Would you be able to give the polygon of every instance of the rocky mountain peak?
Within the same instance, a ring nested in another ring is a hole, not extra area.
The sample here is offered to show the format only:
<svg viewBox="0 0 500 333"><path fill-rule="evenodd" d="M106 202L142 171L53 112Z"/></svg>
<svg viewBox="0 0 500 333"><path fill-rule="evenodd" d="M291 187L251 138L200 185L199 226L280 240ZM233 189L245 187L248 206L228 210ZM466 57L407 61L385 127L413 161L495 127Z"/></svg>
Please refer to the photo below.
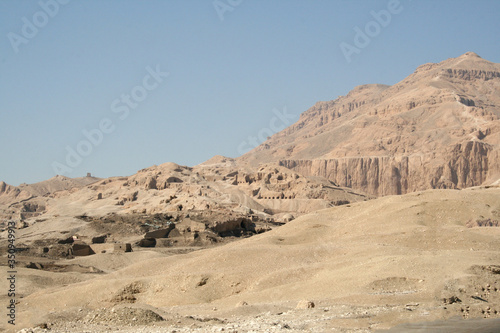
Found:
<svg viewBox="0 0 500 333"><path fill-rule="evenodd" d="M500 142L500 65L486 60L471 51L463 55L440 62L421 65L412 74L393 86L374 84L357 86L347 94L330 101L319 102L303 113L298 122L272 137L261 145L237 160L251 165L273 162L307 175L323 176L339 184L376 195L397 194L432 188L460 188L482 184L490 180L498 180L498 153Z"/></svg>

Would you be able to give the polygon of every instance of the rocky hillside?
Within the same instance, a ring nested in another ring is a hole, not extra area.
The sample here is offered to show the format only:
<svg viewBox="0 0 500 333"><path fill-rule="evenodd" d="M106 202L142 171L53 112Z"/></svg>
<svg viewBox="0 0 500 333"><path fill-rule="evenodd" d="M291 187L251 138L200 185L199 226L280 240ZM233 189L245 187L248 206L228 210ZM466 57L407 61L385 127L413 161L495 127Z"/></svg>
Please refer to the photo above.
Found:
<svg viewBox="0 0 500 333"><path fill-rule="evenodd" d="M320 177L305 177L298 173L287 168L274 165L263 165L254 168L238 166L233 159L218 157L195 167L180 166L174 163L168 163L143 169L128 177L114 177L103 179L91 177L71 178L57 176L45 181L31 185L25 184L16 187L0 182L0 229L5 228L6 221L15 220L21 228L48 221L62 221L70 230L79 222L74 218L80 216L104 217L110 214L144 214L148 215L178 213L186 215L204 211L230 216L234 213L250 218L258 216L262 220L270 219L285 222L290 217L283 219L285 215L293 217L316 210L370 199L370 197L339 186L331 181Z"/></svg>
<svg viewBox="0 0 500 333"><path fill-rule="evenodd" d="M23 183L16 187L0 181L0 227L8 220L12 219L21 221L31 217L35 217L46 211L46 204L50 197L76 191L101 179L88 175L87 177L71 178L58 175L47 180L32 184Z"/></svg>
<svg viewBox="0 0 500 333"><path fill-rule="evenodd" d="M354 88L349 94L327 102L319 102L302 114L298 122L273 136L254 150L240 157L238 161L253 165L272 162L309 176L324 176L340 186L348 187L375 195L401 194L431 188L461 188L497 182L500 177L500 65L483 59L474 53L469 52L459 57L450 59L437 64L426 64L417 68L414 73L393 86L377 85L365 85Z"/></svg>

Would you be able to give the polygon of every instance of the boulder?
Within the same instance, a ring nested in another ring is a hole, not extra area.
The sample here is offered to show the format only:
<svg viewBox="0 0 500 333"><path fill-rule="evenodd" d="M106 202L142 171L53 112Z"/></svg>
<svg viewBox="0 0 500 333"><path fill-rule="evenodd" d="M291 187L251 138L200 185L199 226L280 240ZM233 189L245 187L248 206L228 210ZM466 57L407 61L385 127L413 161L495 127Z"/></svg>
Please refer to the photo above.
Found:
<svg viewBox="0 0 500 333"><path fill-rule="evenodd" d="M299 301L296 307L296 309L305 309L314 308L315 306L314 302L306 300L302 300L300 301Z"/></svg>

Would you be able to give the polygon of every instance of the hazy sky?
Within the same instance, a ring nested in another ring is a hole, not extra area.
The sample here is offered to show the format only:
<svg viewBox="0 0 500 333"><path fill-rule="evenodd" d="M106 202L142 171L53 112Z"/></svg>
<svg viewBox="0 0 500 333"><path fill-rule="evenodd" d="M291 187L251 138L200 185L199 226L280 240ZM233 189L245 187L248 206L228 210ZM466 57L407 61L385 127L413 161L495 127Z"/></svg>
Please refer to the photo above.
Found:
<svg viewBox="0 0 500 333"><path fill-rule="evenodd" d="M320 100L332 100L361 84L372 83L396 84L423 63L436 62L472 51L493 62L500 62L500 1L390 0L375 1L213 0L144 1L118 0L43 0L39 1L2 0L0 6L0 179L12 185L42 181L59 173L72 177L82 176L89 172L100 177L132 174L145 167L170 161L185 165L195 165L217 154L234 157L251 148L268 134L296 121L301 113Z"/></svg>

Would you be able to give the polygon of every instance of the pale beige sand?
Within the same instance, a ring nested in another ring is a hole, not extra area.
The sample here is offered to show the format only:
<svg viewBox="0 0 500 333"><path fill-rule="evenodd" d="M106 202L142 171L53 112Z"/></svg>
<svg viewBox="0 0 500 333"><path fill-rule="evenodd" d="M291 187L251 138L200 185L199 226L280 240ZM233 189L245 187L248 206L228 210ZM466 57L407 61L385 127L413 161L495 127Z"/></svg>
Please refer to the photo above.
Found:
<svg viewBox="0 0 500 333"><path fill-rule="evenodd" d="M189 316L227 320L226 324L196 320L195 324L206 330L231 324L231 319L249 327L237 331L250 331L253 324L267 327L267 320L287 320L293 329L309 331L359 330L366 331L385 329L406 322L432 321L458 315L466 317L500 317L500 278L494 265L500 265L500 227L465 227L469 221L480 219L500 219L500 188L465 190L436 190L389 197L327 209L303 216L273 231L222 246L181 255L162 257L149 252L124 254L135 260L119 260L125 267L103 275L64 274L73 278L65 280L48 280L44 289L31 290L24 284L25 293L34 292L20 301L18 315L19 327L45 322L57 324L66 320L77 322L79 314L96 309L129 306L151 309L170 320L162 324L167 325L191 325ZM110 258L100 254L88 258L88 265L112 269L117 268L107 263ZM295 305L304 299L316 302L315 309L296 310ZM29 279L30 275L46 275L34 270L20 269L20 281ZM460 303L446 304L442 300L454 296L460 298ZM124 302L122 295L133 295L134 304ZM79 258L78 263L84 263L87 258ZM487 304L472 295L487 300Z"/></svg>

